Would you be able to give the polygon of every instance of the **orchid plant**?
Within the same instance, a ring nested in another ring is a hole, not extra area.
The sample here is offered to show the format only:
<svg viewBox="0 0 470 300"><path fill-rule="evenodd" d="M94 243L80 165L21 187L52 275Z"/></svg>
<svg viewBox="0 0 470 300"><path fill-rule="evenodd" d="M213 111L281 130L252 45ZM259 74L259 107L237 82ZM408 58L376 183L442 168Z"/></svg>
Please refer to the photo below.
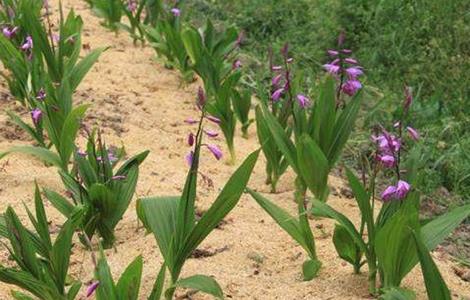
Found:
<svg viewBox="0 0 470 300"><path fill-rule="evenodd" d="M89 0L89 4L90 4L93 12L100 17L104 19L104 22L100 23L105 27L113 31L117 32L121 23L122 16L124 11L124 5L122 0Z"/></svg>
<svg viewBox="0 0 470 300"><path fill-rule="evenodd" d="M220 126L226 141L231 157L231 163L235 162L234 138L236 122L236 117L238 114L247 127L248 113L250 105L251 97L245 96L241 97L237 90L241 76L240 69L241 65L240 61L236 58L236 51L239 47L242 41L242 35L234 28L229 28L221 33L216 31L211 21L207 20L206 26L199 30L193 27L189 27L182 32L183 43L190 58L191 66L194 70L201 78L204 83L204 88L207 93L208 100L207 111L214 116L221 120Z"/></svg>
<svg viewBox="0 0 470 300"><path fill-rule="evenodd" d="M217 225L237 204L245 188L257 160L259 151L252 152L231 177L226 184L215 201L202 217L196 222L195 202L197 191L197 183L201 149L206 148L220 159L220 150L210 144L204 143L203 138L206 133L204 128L205 120L210 119L205 103L198 103L201 109L201 113L195 134L189 134L188 142L193 148L187 157L190 167L181 196L156 197L139 199L137 206L137 213L146 228L154 234L164 259L164 263L161 268L151 295L150 299L159 299L163 294L167 300L171 300L177 287L193 288L222 299L223 295L221 288L213 278L203 275L194 275L183 279L179 277L186 260L196 248L211 232ZM170 284L164 289L166 269L170 274Z"/></svg>
<svg viewBox="0 0 470 300"><path fill-rule="evenodd" d="M75 299L81 287L81 282L73 280L67 276L72 246L72 238L75 230L80 222L83 213L80 208L74 209L69 218L61 228L53 243L41 195L36 185L35 200L35 215L25 206L27 212L34 229L32 230L23 225L13 208L9 207L0 219L0 236L8 240L9 244L4 244L10 254L11 259L16 263L15 267L0 266L0 281L17 286L33 295L38 299L49 300L71 300ZM31 296L19 291L11 291L12 297L18 300L33 300Z"/></svg>
<svg viewBox="0 0 470 300"><path fill-rule="evenodd" d="M283 72L272 80L276 86L271 96L272 106L276 106L281 101L285 101L276 115L277 108L270 109L263 102L258 110L258 127L264 129L259 133L265 154L276 153L277 149L281 150L283 158L276 157L277 161L273 161L271 166L279 167L282 171L282 159L286 160L297 176L295 183L295 198L298 208L298 221L281 208L259 194L251 190L248 191L253 197L283 229L287 231L308 253L309 259L304 263L303 268L304 279L309 280L315 277L321 265L316 255L314 237L309 224L308 215L310 201L307 195L307 188L313 194L314 198L322 202L326 202L328 195L328 176L337 161L354 126L360 104L360 93L356 90L353 98L346 102L343 94L352 95L344 92L344 76L327 77L321 85L318 100L312 103L308 97L301 93L293 94L300 85L293 77L290 65L293 60L288 57L288 45L286 44L281 51L284 59L284 66L271 66L274 70ZM349 49L341 51L350 54ZM339 55L339 51L334 51L334 55ZM275 143L268 143L271 138ZM291 139L291 132L294 136L294 140Z"/></svg>
<svg viewBox="0 0 470 300"><path fill-rule="evenodd" d="M60 7L59 35L52 34L52 24L48 20L46 25L41 22L40 17L29 7L34 7L35 0L20 0L17 13L23 16L20 23L20 30L28 33L26 40L19 50L4 37L0 37L0 44L3 43L7 47L0 49L0 58L4 62L15 58L14 63L8 67L14 69L11 73L27 93L27 106L30 111L33 126L25 122L17 115L9 113L12 120L33 137L39 146L15 146L0 155L2 157L12 152L19 152L33 155L64 170L68 170L68 166L74 147L74 143L80 124L80 120L84 115L88 106L82 105L74 108L72 99L74 91L105 49L96 49L80 60L82 20L71 10L66 19ZM34 66L32 71L24 64L26 55L26 61L30 60ZM16 77L17 73L22 74L27 77ZM44 128L47 134L48 142L43 133ZM57 153L50 150L53 145ZM32 80L33 75L39 79ZM16 67L20 70L16 73Z"/></svg>
<svg viewBox="0 0 470 300"><path fill-rule="evenodd" d="M164 56L166 60L165 62L167 67L176 69L180 72L182 77L185 82L190 82L194 81L194 73L190 65L188 54L183 43L182 34L181 10L177 7L173 7L170 11L170 13L162 12L158 22L154 25L150 25L144 26L147 40L159 56Z"/></svg>
<svg viewBox="0 0 470 300"><path fill-rule="evenodd" d="M377 274L380 274L380 286L384 299L398 293L402 299L414 299L413 292L400 288L400 283L416 264L420 262L429 299L451 299L449 291L429 253L440 243L466 218L470 215L470 205L458 208L423 224L419 219L419 194L413 186L416 181L416 164L415 153L410 153L409 159L403 160L403 150L409 148L405 142L417 141L419 136L416 130L408 126L409 139L405 138L403 126L412 101L411 91L407 87L401 118L394 126L397 131L396 135L382 128L380 134L372 137L376 150L372 154L371 163L368 159L363 168L362 182L348 169L346 173L349 183L361 213L361 221L359 229L344 215L327 204L317 200L313 201L313 214L336 220L333 241L339 256L354 267L355 273L359 273L362 266L367 263L369 275L369 290L372 295L377 294ZM383 202L379 214L375 214L375 208L377 179L381 170L387 175L391 169L395 183L385 188L380 195Z"/></svg>
<svg viewBox="0 0 470 300"><path fill-rule="evenodd" d="M88 138L87 148L85 152L75 151L74 166L72 172L58 171L68 192L70 200L53 191L45 189L46 196L56 209L69 219L76 206L83 206L85 212L81 228L83 232L81 239L84 245L88 245L87 241L92 239L96 232L103 240L103 247L111 248L115 240L114 230L127 209L134 194L139 174L139 166L145 159L149 152L145 151L131 158L122 164L118 170L114 171L124 154L124 149L111 150L103 141L99 132L97 138L95 132L91 132Z"/></svg>

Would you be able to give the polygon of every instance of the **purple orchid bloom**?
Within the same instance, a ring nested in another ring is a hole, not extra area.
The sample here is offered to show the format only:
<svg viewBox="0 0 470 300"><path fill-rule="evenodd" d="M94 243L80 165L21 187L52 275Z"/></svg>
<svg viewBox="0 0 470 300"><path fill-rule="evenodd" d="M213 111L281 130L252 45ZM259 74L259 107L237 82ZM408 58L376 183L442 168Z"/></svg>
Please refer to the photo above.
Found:
<svg viewBox="0 0 470 300"><path fill-rule="evenodd" d="M384 155L380 155L378 158L384 167L389 168L390 168L394 167L395 163L395 157L391 155L386 154Z"/></svg>
<svg viewBox="0 0 470 300"><path fill-rule="evenodd" d="M405 198L410 190L410 184L405 181L401 180L399 180L396 187L396 196L398 199L402 199Z"/></svg>
<svg viewBox="0 0 470 300"><path fill-rule="evenodd" d="M194 156L194 152L191 150L186 156L185 158L188 165L191 167L193 162Z"/></svg>
<svg viewBox="0 0 470 300"><path fill-rule="evenodd" d="M415 129L411 127L408 126L406 129L410 136L413 140L418 141L420 137L419 132Z"/></svg>
<svg viewBox="0 0 470 300"><path fill-rule="evenodd" d="M87 288L86 293L86 297L90 297L95 291L98 287L100 283L99 281L95 281L91 283Z"/></svg>
<svg viewBox="0 0 470 300"><path fill-rule="evenodd" d="M343 60L346 62L346 63L355 65L359 63L358 62L356 59L352 58L347 58Z"/></svg>
<svg viewBox="0 0 470 300"><path fill-rule="evenodd" d="M219 124L221 123L221 120L220 119L213 116L209 116L211 115L205 117L210 121L214 123Z"/></svg>
<svg viewBox="0 0 470 300"><path fill-rule="evenodd" d="M298 94L296 97L300 107L304 109L310 105L310 99L306 96L302 94Z"/></svg>
<svg viewBox="0 0 470 300"><path fill-rule="evenodd" d="M191 118L189 118L184 121L184 122L191 125L198 123L198 121Z"/></svg>
<svg viewBox="0 0 470 300"><path fill-rule="evenodd" d="M201 108L205 105L206 101L206 96L203 88L201 87L198 88L197 98L198 102L197 104L199 108Z"/></svg>
<svg viewBox="0 0 470 300"><path fill-rule="evenodd" d="M9 27L4 27L2 31L4 36L9 39L13 38L18 30L20 28L16 27L15 27L11 29L7 28Z"/></svg>
<svg viewBox="0 0 470 300"><path fill-rule="evenodd" d="M172 7L171 12L175 17L179 17L181 14L181 10L177 8L173 8Z"/></svg>
<svg viewBox="0 0 470 300"><path fill-rule="evenodd" d="M393 199L394 197L395 199L397 188L394 186L389 186L381 193L381 197L383 201L388 201Z"/></svg>
<svg viewBox="0 0 470 300"><path fill-rule="evenodd" d="M39 125L40 122L42 118L42 111L38 108L36 108L31 111L31 115L33 122L36 126Z"/></svg>
<svg viewBox="0 0 470 300"><path fill-rule="evenodd" d="M211 144L206 144L207 147L212 153L217 160L220 160L222 158L223 154L219 147L217 145Z"/></svg>
<svg viewBox="0 0 470 300"><path fill-rule="evenodd" d="M282 70L282 66L275 65L277 66L272 66L272 71L281 71Z"/></svg>
<svg viewBox="0 0 470 300"><path fill-rule="evenodd" d="M38 92L36 98L39 101L44 101L46 97L46 93L44 89L42 87Z"/></svg>
<svg viewBox="0 0 470 300"><path fill-rule="evenodd" d="M362 84L357 80L348 80L344 85L343 83L342 90L343 92L350 96L353 96L358 90L362 88Z"/></svg>
<svg viewBox="0 0 470 300"><path fill-rule="evenodd" d="M278 87L279 84L281 80L283 75L281 74L277 74L279 75L274 76L272 80L272 86L274 87Z"/></svg>
<svg viewBox="0 0 470 300"><path fill-rule="evenodd" d="M327 72L333 75L338 75L338 74L340 70L340 66L339 66L335 64L331 63L329 64L324 64L323 67Z"/></svg>
<svg viewBox="0 0 470 300"><path fill-rule="evenodd" d="M25 42L21 47L21 50L25 51L29 50L33 48L33 41L31 36L27 36Z"/></svg>
<svg viewBox="0 0 470 300"><path fill-rule="evenodd" d="M326 51L328 52L327 53L331 56L333 57L338 56L339 52L335 50L330 49Z"/></svg>
<svg viewBox="0 0 470 300"><path fill-rule="evenodd" d="M219 134L218 132L211 130L204 130L204 132L208 137L213 138L217 137Z"/></svg>
<svg viewBox="0 0 470 300"><path fill-rule="evenodd" d="M125 180L127 177L124 175L114 175L116 176L112 176L111 179L114 180Z"/></svg>
<svg viewBox="0 0 470 300"><path fill-rule="evenodd" d="M346 71L347 74L350 79L355 79L360 76L363 75L363 72L360 67L349 67L351 68L347 68Z"/></svg>
<svg viewBox="0 0 470 300"><path fill-rule="evenodd" d="M242 64L240 60L238 59L234 61L232 65L232 69L234 70L238 69L242 67Z"/></svg>
<svg viewBox="0 0 470 300"><path fill-rule="evenodd" d="M273 102L275 102L279 101L279 100L284 92L284 88L280 88L278 89L272 93L271 98Z"/></svg>
<svg viewBox="0 0 470 300"><path fill-rule="evenodd" d="M193 146L195 141L195 137L193 133L191 133L188 135L188 139L187 142L189 146Z"/></svg>

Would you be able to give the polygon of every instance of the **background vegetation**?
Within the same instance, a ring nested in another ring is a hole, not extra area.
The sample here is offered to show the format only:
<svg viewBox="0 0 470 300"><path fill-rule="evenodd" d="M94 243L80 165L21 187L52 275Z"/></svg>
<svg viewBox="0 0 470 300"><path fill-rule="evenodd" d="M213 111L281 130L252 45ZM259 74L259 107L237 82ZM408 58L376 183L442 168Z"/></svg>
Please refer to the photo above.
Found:
<svg viewBox="0 0 470 300"><path fill-rule="evenodd" d="M350 164L355 164L354 154L369 142L370 127L375 124L385 124L389 117L397 114L402 101L404 84L413 86L416 101L412 113L413 122L423 137L421 143L416 146L421 155L423 191L434 204L445 207L470 201L470 100L470 65L470 2L465 0L393 0L387 1L351 0L242 0L234 1L196 0L187 2L184 16L197 25L207 16L220 26L237 25L246 35L243 50L243 64L252 71L253 79L267 72L259 66L267 61L267 48L279 49L285 42L289 43L297 61L303 64L299 66L314 78L323 73L321 66L327 61L326 50L335 47L337 34L343 29L347 36L346 45L352 49L366 72L368 100L362 112L363 125L350 142L346 155Z"/></svg>

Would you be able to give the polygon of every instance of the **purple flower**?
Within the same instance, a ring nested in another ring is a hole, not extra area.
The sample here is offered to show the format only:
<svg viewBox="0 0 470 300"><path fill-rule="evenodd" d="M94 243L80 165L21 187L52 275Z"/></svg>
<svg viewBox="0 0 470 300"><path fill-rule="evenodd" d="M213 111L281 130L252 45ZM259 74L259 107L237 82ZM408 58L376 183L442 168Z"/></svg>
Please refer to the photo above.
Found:
<svg viewBox="0 0 470 300"><path fill-rule="evenodd" d="M295 60L292 58L288 58L287 60L287 64L288 62L289 64L293 62Z"/></svg>
<svg viewBox="0 0 470 300"><path fill-rule="evenodd" d="M197 104L199 108L203 107L205 104L206 100L206 96L203 88L199 86L197 96L198 102Z"/></svg>
<svg viewBox="0 0 470 300"><path fill-rule="evenodd" d="M181 13L180 9L176 8L173 8L172 7L171 12L175 17L179 17L181 14Z"/></svg>
<svg viewBox="0 0 470 300"><path fill-rule="evenodd" d="M272 80L272 84L274 87L278 87L279 84L282 78L282 74L279 74L275 76L275 78L274 76Z"/></svg>
<svg viewBox="0 0 470 300"><path fill-rule="evenodd" d="M189 118L184 121L184 122L191 125L194 124L198 123L199 122L191 118Z"/></svg>
<svg viewBox="0 0 470 300"><path fill-rule="evenodd" d="M112 177L112 180L122 180L126 179L126 176L124 175L116 175Z"/></svg>
<svg viewBox="0 0 470 300"><path fill-rule="evenodd" d="M348 58L344 59L345 62L349 64L358 64L358 61L355 59L351 58Z"/></svg>
<svg viewBox="0 0 470 300"><path fill-rule="evenodd" d="M191 151L186 155L186 158L185 156L186 161L191 168L193 161L194 157L194 153L195 152Z"/></svg>
<svg viewBox="0 0 470 300"><path fill-rule="evenodd" d="M46 93L44 89L42 87L38 92L36 98L36 99L40 101L44 101L46 97Z"/></svg>
<svg viewBox="0 0 470 300"><path fill-rule="evenodd" d="M342 53L347 55L352 53L352 50L348 49L342 49L341 51Z"/></svg>
<svg viewBox="0 0 470 300"><path fill-rule="evenodd" d="M399 180L396 187L396 197L399 199L401 199L405 198L408 193L410 189L410 185L406 182L402 180Z"/></svg>
<svg viewBox="0 0 470 300"><path fill-rule="evenodd" d="M98 287L100 283L99 281L95 281L91 283L87 288L86 293L86 297L90 297L95 291Z"/></svg>
<svg viewBox="0 0 470 300"><path fill-rule="evenodd" d="M38 125L42 118L42 111L38 108L36 108L31 111L31 115L33 122L36 126Z"/></svg>
<svg viewBox="0 0 470 300"><path fill-rule="evenodd" d="M310 104L310 99L306 96L302 94L298 94L296 98L301 108L305 108L309 106Z"/></svg>
<svg viewBox="0 0 470 300"><path fill-rule="evenodd" d="M211 115L205 117L210 121L214 123L219 124L221 123L221 120L220 119L213 116L209 116Z"/></svg>
<svg viewBox="0 0 470 300"><path fill-rule="evenodd" d="M206 145L209 150L210 150L217 160L220 160L222 158L223 154L219 147L216 145L212 144L208 144Z"/></svg>
<svg viewBox="0 0 470 300"><path fill-rule="evenodd" d="M362 84L357 80L353 79L354 80L348 80L344 85L343 83L342 90L343 92L350 96L353 96L358 90L362 88Z"/></svg>
<svg viewBox="0 0 470 300"><path fill-rule="evenodd" d="M25 43L21 46L21 50L25 51L29 50L33 48L33 41L31 37L32 36L27 36L26 39Z"/></svg>
<svg viewBox="0 0 470 300"><path fill-rule="evenodd" d="M379 155L378 159L379 159L383 166L387 167L388 168L392 168L395 164L395 160L394 156L386 154L384 155Z"/></svg>
<svg viewBox="0 0 470 300"><path fill-rule="evenodd" d="M77 150L77 155L82 157L86 157L87 155L87 153L83 151L79 150Z"/></svg>
<svg viewBox="0 0 470 300"><path fill-rule="evenodd" d="M238 59L237 59L233 62L232 67L233 70L238 69L242 67L242 64L240 60Z"/></svg>
<svg viewBox="0 0 470 300"><path fill-rule="evenodd" d="M410 136L413 140L418 141L420 137L419 133L413 128L408 126L407 128L406 128Z"/></svg>
<svg viewBox="0 0 470 300"><path fill-rule="evenodd" d="M324 64L323 67L327 72L333 75L337 75L338 74L340 70L340 66L339 66L335 64L331 63L329 64Z"/></svg>
<svg viewBox="0 0 470 300"><path fill-rule="evenodd" d="M271 97L273 102L275 102L279 101L279 100L282 95L284 91L284 88L280 88L278 89L272 93Z"/></svg>
<svg viewBox="0 0 470 300"><path fill-rule="evenodd" d="M396 193L397 189L395 186L389 186L381 193L381 197L383 201L388 201L394 198L395 198Z"/></svg>
<svg viewBox="0 0 470 300"><path fill-rule="evenodd" d="M347 68L346 71L347 74L350 79L355 79L359 76L363 75L363 72L360 67L349 67L351 68Z"/></svg>
<svg viewBox="0 0 470 300"><path fill-rule="evenodd" d="M272 66L272 70L274 71L278 71L282 70L282 66L279 66L275 65L277 66Z"/></svg>
<svg viewBox="0 0 470 300"><path fill-rule="evenodd" d="M332 49L328 50L327 51L327 52L329 55L334 57L338 55L339 53L338 51L334 50L330 50Z"/></svg>
<svg viewBox="0 0 470 300"><path fill-rule="evenodd" d="M132 13L134 13L137 9L137 2L132 0L130 0L129 2L128 0L127 9Z"/></svg>
<svg viewBox="0 0 470 300"><path fill-rule="evenodd" d="M191 133L188 135L188 139L187 142L189 146L193 146L195 141L195 138L193 133Z"/></svg>
<svg viewBox="0 0 470 300"><path fill-rule="evenodd" d="M9 39L11 39L15 35L19 28L18 27L14 27L14 28L10 30L8 27L4 27L2 31L5 37Z"/></svg>
<svg viewBox="0 0 470 300"><path fill-rule="evenodd" d="M372 137L373 141L377 143L380 152L384 154L391 154L396 152L400 149L401 145L401 143L399 139L393 135L388 134L390 133L385 132L384 133L376 137L374 136Z"/></svg>
<svg viewBox="0 0 470 300"><path fill-rule="evenodd" d="M219 135L218 132L211 130L204 130L205 134L210 137L213 138L217 137Z"/></svg>

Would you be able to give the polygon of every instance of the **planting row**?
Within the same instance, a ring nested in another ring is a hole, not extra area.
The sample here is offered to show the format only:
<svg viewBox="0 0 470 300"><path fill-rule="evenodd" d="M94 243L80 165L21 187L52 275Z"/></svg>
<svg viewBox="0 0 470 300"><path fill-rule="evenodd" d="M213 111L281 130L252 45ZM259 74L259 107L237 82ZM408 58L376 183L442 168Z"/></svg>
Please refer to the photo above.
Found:
<svg viewBox="0 0 470 300"><path fill-rule="evenodd" d="M420 142L419 133L410 126L409 108L413 103L412 89L406 86L400 115L394 124L377 125L372 129L369 155L361 158L359 178L353 170L346 170L346 175L361 214L359 227L328 204L328 176L337 163L352 131L361 107L363 67L354 58L351 50L344 48L345 34L340 34L336 48L327 51L330 62L324 65L326 76L317 82L311 82L297 69L287 44L277 53L269 52L268 59L270 78L258 78L253 85L244 85L243 66L237 55L244 36L234 28L217 30L209 20L202 29L183 23L184 2L100 0L89 0L89 6L104 18L103 25L115 31L126 28L135 42L148 43L169 68L178 69L183 81L192 82L198 75L203 84L195 96L196 117L184 121L195 126L186 140L189 148L186 158L189 170L181 194L173 197L154 197L138 199L136 213L148 231L153 233L164 260L147 299L172 299L177 288L191 288L223 299L222 289L212 277L201 275L179 278L185 261L218 224L237 204L243 193L249 194L305 251L308 256L301 269L305 280L313 280L322 265L316 253L315 240L310 224L318 218L330 218L336 221L333 242L340 258L350 263L355 274L366 264L370 294L385 299L414 299L414 292L400 287L404 277L419 263L422 269L429 299L451 299L450 293L430 254L470 213L470 206L461 207L431 220L420 220L419 215L420 196L416 185L419 153L409 151L411 144ZM1 73L14 97L32 117L28 121L11 112L7 112L12 121L31 136L35 146L14 146L0 154L0 159L12 153L23 153L42 159L47 167L56 167L65 190L65 194L36 186L33 211L25 207L33 228L24 226L11 206L0 218L0 234L15 266L0 266L0 280L15 285L28 293L12 291L14 299L76 299L81 287L80 279L70 279L67 274L74 234L94 258L95 280L87 289L87 296L95 294L96 299L138 299L143 263L139 255L114 282L103 252L115 242L115 229L132 200L138 180L139 168L149 153L145 151L124 161L124 150L107 146L99 129L90 129L81 123L89 105L76 106L73 100L75 90L105 49L97 49L80 59L83 20L71 10L66 16L59 6L58 26L54 26L49 5L38 0L3 0L0 21L3 33L0 37L0 58L4 69ZM245 139L251 122L252 99L256 99L255 122L260 149L249 155L234 172L208 210L200 219L196 221L195 204L201 155L212 154L218 161L223 155L221 148L210 140L220 133L206 129L206 122L216 123L225 139L232 165L236 163L234 137L238 122ZM289 168L295 173L295 202L299 214L292 216L266 197L246 186L261 151L266 159L266 182L274 193L280 178ZM43 204L44 196L67 220L54 240L51 236ZM80 130L87 137L86 149L80 149L76 143ZM100 250L96 260L93 251L97 243ZM121 22L122 16L127 16L128 22Z"/></svg>

